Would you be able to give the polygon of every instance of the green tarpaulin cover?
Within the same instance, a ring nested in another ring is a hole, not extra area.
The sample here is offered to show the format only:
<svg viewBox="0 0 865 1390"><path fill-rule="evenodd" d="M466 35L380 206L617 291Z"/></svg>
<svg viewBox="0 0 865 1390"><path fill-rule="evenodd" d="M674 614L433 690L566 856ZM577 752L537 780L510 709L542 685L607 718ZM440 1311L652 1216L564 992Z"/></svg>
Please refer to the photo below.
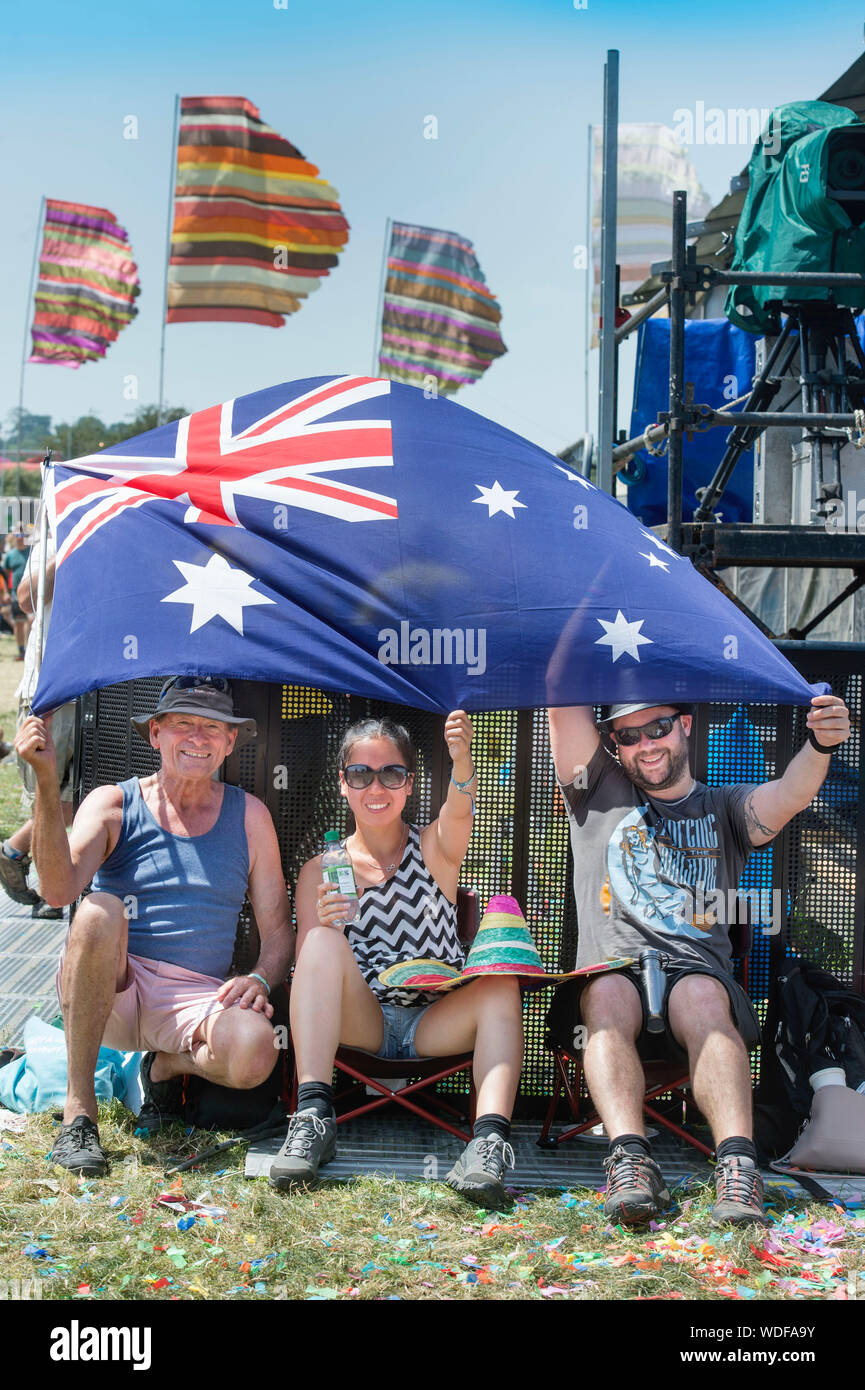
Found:
<svg viewBox="0 0 865 1390"><path fill-rule="evenodd" d="M820 271L865 273L865 228L853 220L840 201L828 195L828 190L865 190L865 133L865 126L851 110L815 100L776 107L749 163L750 188L737 227L733 271ZM733 324L753 333L777 333L780 329L779 308L781 299L829 299L830 290L816 287L779 287L771 286L731 286L724 311ZM865 303L865 291L848 288L830 292L835 303L861 309Z"/></svg>

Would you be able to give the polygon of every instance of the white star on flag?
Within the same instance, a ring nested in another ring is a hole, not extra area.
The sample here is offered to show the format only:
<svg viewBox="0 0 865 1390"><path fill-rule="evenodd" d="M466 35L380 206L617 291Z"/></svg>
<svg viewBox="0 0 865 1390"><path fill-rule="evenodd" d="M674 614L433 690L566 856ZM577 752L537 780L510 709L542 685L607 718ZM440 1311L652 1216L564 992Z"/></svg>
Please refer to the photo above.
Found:
<svg viewBox="0 0 865 1390"><path fill-rule="evenodd" d="M650 564L650 568L658 567L662 568L665 572L669 572L669 564L652 553L639 552L640 556L647 559Z"/></svg>
<svg viewBox="0 0 865 1390"><path fill-rule="evenodd" d="M201 566L175 560L173 562L186 580L185 584L162 599L164 603L181 603L193 605L190 635L216 617L221 617L242 636L244 606L274 604L274 600L264 595L250 591L249 586L255 581L253 576L231 566L222 556L214 554L205 566Z"/></svg>
<svg viewBox="0 0 865 1390"><path fill-rule="evenodd" d="M514 518L514 507L525 508L525 504L517 501L518 491L508 491L502 488L497 479L491 488L478 484L474 484L482 494L479 498L471 499L475 503L488 505L490 517L501 511Z"/></svg>
<svg viewBox="0 0 865 1390"><path fill-rule="evenodd" d="M566 468L558 464L556 466L569 480L578 482L586 489L590 489L591 485L587 479L582 475L570 469Z"/></svg>
<svg viewBox="0 0 865 1390"><path fill-rule="evenodd" d="M641 534L648 540L658 548L674 559L682 559L687 557L680 556L665 543L648 530L642 530Z"/></svg>
<svg viewBox="0 0 865 1390"><path fill-rule="evenodd" d="M644 620L627 621L620 609L617 613L615 624L600 619L596 619L605 631L605 635L596 640L596 644L611 646L613 663L623 654L628 654L639 662L639 644L652 644L652 640L640 634L640 629Z"/></svg>

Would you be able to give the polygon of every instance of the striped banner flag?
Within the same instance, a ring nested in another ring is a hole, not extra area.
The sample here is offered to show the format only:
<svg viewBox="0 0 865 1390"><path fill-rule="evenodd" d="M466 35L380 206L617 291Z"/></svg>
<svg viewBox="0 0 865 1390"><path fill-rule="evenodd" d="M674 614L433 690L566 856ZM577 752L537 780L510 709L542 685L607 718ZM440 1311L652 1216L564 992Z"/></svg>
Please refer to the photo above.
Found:
<svg viewBox="0 0 865 1390"><path fill-rule="evenodd" d="M620 304L625 295L633 293L649 276L651 263L671 259L672 193L679 188L687 191L689 220L699 219L710 209L711 199L702 187L695 169L673 131L662 124L618 124L618 199L616 255L620 270ZM591 218L593 282L592 301L592 346L596 346L600 308L600 263L603 130L598 126L593 128L592 198Z"/></svg>
<svg viewBox="0 0 865 1390"><path fill-rule="evenodd" d="M471 241L452 232L393 222L390 248L387 262L379 362L381 376L422 386L432 377L436 379L438 393L448 394L481 378L493 360L507 351L498 328L501 318L501 307L489 291Z"/></svg>
<svg viewBox="0 0 865 1390"><path fill-rule="evenodd" d="M27 361L77 368L87 361L100 360L121 330L138 314L134 302L140 291L137 270L126 231L107 209L47 198L43 239L35 297L35 311L32 329L32 353Z"/></svg>
<svg viewBox="0 0 865 1390"><path fill-rule="evenodd" d="M248 322L279 328L338 262L338 253L344 250L349 229L335 190L292 144L261 120L258 109L243 97L202 96L182 98L178 146L176 195L168 280L167 322L216 321Z"/></svg>

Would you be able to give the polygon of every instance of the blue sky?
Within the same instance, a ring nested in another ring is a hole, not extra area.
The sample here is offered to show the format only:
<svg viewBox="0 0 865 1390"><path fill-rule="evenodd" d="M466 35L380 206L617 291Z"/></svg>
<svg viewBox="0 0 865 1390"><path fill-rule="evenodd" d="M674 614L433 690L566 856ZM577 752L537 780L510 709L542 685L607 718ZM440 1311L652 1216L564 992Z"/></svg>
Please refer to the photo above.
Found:
<svg viewBox="0 0 865 1390"><path fill-rule="evenodd" d="M259 106L263 119L296 144L338 190L352 233L340 265L280 331L248 325L174 325L167 328L166 398L193 409L295 377L371 370L384 227L387 216L452 229L473 239L490 288L501 302L507 355L456 399L554 451L584 432L585 273L573 269L573 247L585 240L586 126L601 118L603 64L607 48L619 48L622 86L620 120L674 122L674 110L696 106L761 107L816 97L862 52L862 12L852 0L838 0L821 12L805 0L759 6L734 0L712 13L673 1L591 0L579 11L571 0L437 0L436 5L333 1L321 6L269 0L177 0L126 7L91 0L83 7L48 1L6 15L3 92L5 215L0 233L3 321L0 343L1 419L16 405L38 208L42 194L109 207L129 232L142 286L138 317L100 362L77 370L31 365L25 372L25 408L62 421L92 409L110 421L129 415L137 403L124 398L124 378L137 377L140 404L156 400L174 95L241 94ZM749 157L747 145L703 146L690 149L703 184L716 199ZM122 139L127 115L138 117L139 139ZM424 117L438 120L438 140L424 140Z"/></svg>

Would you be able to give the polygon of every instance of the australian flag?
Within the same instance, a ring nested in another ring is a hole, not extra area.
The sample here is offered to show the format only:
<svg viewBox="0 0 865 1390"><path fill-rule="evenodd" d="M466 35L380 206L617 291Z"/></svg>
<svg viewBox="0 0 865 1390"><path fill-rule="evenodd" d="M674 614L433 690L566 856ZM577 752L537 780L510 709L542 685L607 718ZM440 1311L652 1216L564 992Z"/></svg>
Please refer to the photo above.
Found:
<svg viewBox="0 0 865 1390"><path fill-rule="evenodd" d="M634 699L808 703L813 691L771 643L715 588L618 503L528 441L458 405L385 380L344 375L290 382L204 410L93 455L50 469L48 501L57 554L54 608L34 708L43 712L93 688L142 676L213 673L351 692L430 710L516 708Z"/></svg>

